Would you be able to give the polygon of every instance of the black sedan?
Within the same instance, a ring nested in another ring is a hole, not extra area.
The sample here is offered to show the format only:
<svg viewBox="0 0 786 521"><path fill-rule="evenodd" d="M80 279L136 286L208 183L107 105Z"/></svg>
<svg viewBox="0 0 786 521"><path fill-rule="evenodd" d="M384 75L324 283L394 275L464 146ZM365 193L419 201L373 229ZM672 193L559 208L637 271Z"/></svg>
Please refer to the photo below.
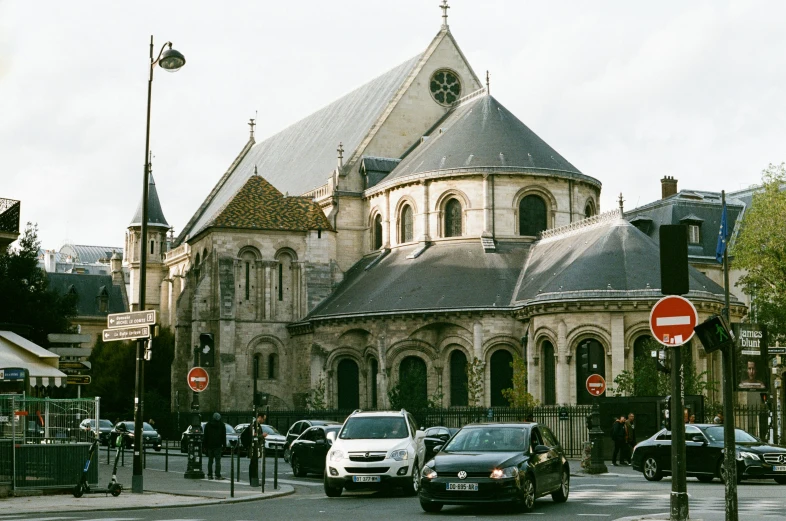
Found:
<svg viewBox="0 0 786 521"><path fill-rule="evenodd" d="M311 427L319 425L335 425L340 427L342 424L338 422L330 420L301 420L294 423L289 429L286 434L286 439L284 445L283 457L286 462L290 462L290 444L308 429Z"/></svg>
<svg viewBox="0 0 786 521"><path fill-rule="evenodd" d="M437 512L446 504L459 505L508 502L518 506L526 512L532 508L537 497L550 494L555 502L565 502L569 495L570 472L569 464L555 436L547 427L533 423L467 425L457 432L444 447L439 447L435 457L424 465L421 472L419 496L421 507L427 512Z"/></svg>
<svg viewBox="0 0 786 521"><path fill-rule="evenodd" d="M113 428L113 425L110 420L102 419L98 419L99 440L100 444L104 446L109 443L110 434ZM80 424L80 430L86 433L95 432L96 428L96 419L85 419Z"/></svg>
<svg viewBox="0 0 786 521"><path fill-rule="evenodd" d="M154 428L148 422L143 422L142 438L144 446L152 446L156 452L162 450L162 438ZM118 426L122 423L125 427L125 448L131 449L134 445L134 421L123 421L116 424L110 433L110 445L114 447L118 433Z"/></svg>
<svg viewBox="0 0 786 521"><path fill-rule="evenodd" d="M417 452L419 462L425 462L431 459L435 455L434 447L443 445L460 429L438 426L425 429L425 436L418 441Z"/></svg>
<svg viewBox="0 0 786 521"><path fill-rule="evenodd" d="M723 463L724 435L724 425L710 424L691 424L685 426L686 454L686 474L703 482L712 482L716 477L725 482L725 471ZM739 481L746 478L753 479L764 479L771 478L780 484L786 484L786 448L770 445L762 441L741 429L735 429L737 476ZM643 473L645 478L650 481L659 481L665 475L671 475L671 432L665 429L636 445L632 459L632 468Z"/></svg>
<svg viewBox="0 0 786 521"><path fill-rule="evenodd" d="M290 444L290 461L294 476L299 477L304 476L309 473L323 475L325 471L325 466L326 456L331 444L327 437L327 433L333 432L337 435L343 425L340 424L336 425L320 425L309 428Z"/></svg>

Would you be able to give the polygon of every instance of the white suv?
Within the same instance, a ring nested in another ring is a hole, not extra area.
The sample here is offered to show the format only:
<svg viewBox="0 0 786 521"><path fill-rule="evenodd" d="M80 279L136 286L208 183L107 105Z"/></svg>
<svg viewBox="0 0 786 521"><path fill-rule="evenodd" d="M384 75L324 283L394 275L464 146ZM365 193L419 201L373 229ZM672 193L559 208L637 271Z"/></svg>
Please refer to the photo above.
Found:
<svg viewBox="0 0 786 521"><path fill-rule="evenodd" d="M329 433L328 437L332 443L326 457L324 484L324 489L327 496L336 497L340 496L344 488L350 489L388 484L401 487L406 495L416 495L419 487L419 464L416 451L417 440L423 437L423 431L419 431L411 414L403 409L399 411L369 412L355 411L347 418L338 434Z"/></svg>

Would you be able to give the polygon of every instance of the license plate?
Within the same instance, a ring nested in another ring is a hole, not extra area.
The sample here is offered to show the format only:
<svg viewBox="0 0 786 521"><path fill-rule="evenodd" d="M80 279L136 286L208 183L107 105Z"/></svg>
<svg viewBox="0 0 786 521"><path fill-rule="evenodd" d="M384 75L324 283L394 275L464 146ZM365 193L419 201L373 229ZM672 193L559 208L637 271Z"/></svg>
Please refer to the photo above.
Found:
<svg viewBox="0 0 786 521"><path fill-rule="evenodd" d="M380 482L380 477L378 476L353 476L353 482L359 483L374 482Z"/></svg>
<svg viewBox="0 0 786 521"><path fill-rule="evenodd" d="M447 491L478 491L478 483L447 483Z"/></svg>
<svg viewBox="0 0 786 521"><path fill-rule="evenodd" d="M773 466L773 470L777 472L786 472L786 465L781 465L783 466Z"/></svg>

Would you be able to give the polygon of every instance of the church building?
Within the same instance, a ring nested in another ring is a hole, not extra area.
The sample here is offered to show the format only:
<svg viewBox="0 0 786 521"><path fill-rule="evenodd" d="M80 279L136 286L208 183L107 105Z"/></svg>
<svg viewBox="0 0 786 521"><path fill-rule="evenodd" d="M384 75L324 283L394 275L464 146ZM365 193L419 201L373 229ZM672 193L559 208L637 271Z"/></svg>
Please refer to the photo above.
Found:
<svg viewBox="0 0 786 521"><path fill-rule="evenodd" d="M137 281L141 251L147 253L147 308L159 310L161 323L175 330L176 344L172 373L173 391L188 392L185 377L203 333L212 335L216 351L215 366L209 369L210 387L199 397L204 410L248 410L252 405L254 389L267 394L272 407L302 407L321 388L329 408L389 408L388 392L405 372L420 375L422 392L444 406L507 405L501 391L512 386L514 357L526 360L529 391L543 404L589 403L585 382L590 373L602 373L608 382L632 364L649 335L649 311L661 296L658 246L646 233L623 217L622 207L600 212L601 181L580 171L491 95L487 78L477 76L447 25L447 4L443 2L443 25L423 52L262 142L256 142L253 133L183 229L168 245L166 222L151 175L149 244L140 245L141 211L127 230L125 263L131 272L131 309L140 309ZM721 311L724 289L701 272L691 267L689 295L702 320ZM481 393L470 403L467 366L480 367ZM702 348L690 346L698 371L708 369ZM738 320L745 312L745 305L734 299L730 315ZM582 354L590 355L595 368L579 363Z"/></svg>

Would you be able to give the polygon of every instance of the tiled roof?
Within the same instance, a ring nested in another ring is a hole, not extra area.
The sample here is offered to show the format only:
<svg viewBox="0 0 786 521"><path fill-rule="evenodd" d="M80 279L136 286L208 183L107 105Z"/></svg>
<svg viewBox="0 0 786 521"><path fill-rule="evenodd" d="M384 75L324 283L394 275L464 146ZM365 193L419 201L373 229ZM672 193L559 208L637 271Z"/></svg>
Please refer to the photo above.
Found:
<svg viewBox="0 0 786 521"><path fill-rule="evenodd" d="M243 186L207 227L233 228L288 231L327 230L333 229L321 208L309 198L297 196L285 196L260 175L253 175Z"/></svg>

